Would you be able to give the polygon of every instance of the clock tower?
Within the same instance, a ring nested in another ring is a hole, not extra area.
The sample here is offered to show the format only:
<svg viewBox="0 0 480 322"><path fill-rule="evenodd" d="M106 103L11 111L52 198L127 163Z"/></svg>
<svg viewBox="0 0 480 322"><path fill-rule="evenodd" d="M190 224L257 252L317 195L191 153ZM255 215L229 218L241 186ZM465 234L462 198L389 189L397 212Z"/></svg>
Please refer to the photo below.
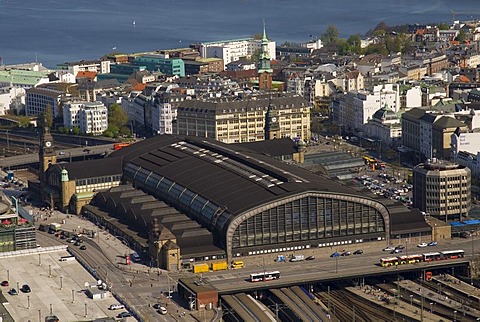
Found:
<svg viewBox="0 0 480 322"><path fill-rule="evenodd" d="M271 103L269 98L269 103L265 117L266 117L265 124L265 138L266 140L270 140L278 138L280 138L280 123L278 110Z"/></svg>
<svg viewBox="0 0 480 322"><path fill-rule="evenodd" d="M56 164L57 159L55 150L53 146L53 137L51 133L49 128L45 126L43 130L42 134L40 138L39 157L39 174L41 201L45 200L44 197L44 190L47 183L46 172L48 168L51 164Z"/></svg>

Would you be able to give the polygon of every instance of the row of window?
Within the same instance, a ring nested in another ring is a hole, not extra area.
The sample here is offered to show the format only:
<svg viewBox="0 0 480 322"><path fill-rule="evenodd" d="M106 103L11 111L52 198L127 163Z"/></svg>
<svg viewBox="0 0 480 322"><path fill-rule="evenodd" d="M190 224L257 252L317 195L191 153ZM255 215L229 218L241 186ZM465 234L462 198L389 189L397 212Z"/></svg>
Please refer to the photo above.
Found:
<svg viewBox="0 0 480 322"><path fill-rule="evenodd" d="M234 233L232 243L235 248L274 244L303 240L303 241L334 237L385 232L384 222L380 213L374 208L358 203L318 197L306 197L270 209L252 217L241 223Z"/></svg>

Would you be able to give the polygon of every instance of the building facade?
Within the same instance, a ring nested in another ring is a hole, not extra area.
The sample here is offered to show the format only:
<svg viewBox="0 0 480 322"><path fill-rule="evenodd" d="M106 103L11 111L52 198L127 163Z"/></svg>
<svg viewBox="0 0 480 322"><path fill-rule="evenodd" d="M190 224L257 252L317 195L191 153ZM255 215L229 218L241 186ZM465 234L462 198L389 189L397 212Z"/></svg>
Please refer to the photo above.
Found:
<svg viewBox="0 0 480 322"><path fill-rule="evenodd" d="M413 207L417 208L422 211L447 222L454 220L461 220L467 216L471 208L471 172L468 168L455 163L443 162L434 159L426 163L417 165L413 171Z"/></svg>
<svg viewBox="0 0 480 322"><path fill-rule="evenodd" d="M171 76L175 75L181 77L185 77L185 65L183 60L178 58L166 58L162 55L142 55L144 56L135 57L134 64L138 66L146 66L147 70L152 71L159 71L167 75Z"/></svg>
<svg viewBox="0 0 480 322"><path fill-rule="evenodd" d="M43 114L49 105L52 109L53 115L56 117L62 114L61 105L62 98L65 94L64 92L46 88L34 87L26 90L25 108L25 112L26 116L37 116Z"/></svg>
<svg viewBox="0 0 480 322"><path fill-rule="evenodd" d="M303 97L287 94L275 94L271 95L252 96L244 98L227 98L196 100L187 100L181 103L177 110L177 118L174 124L174 133L178 134L212 138L225 143L251 142L264 140L266 131L266 115L268 109L274 110L277 115L275 119L279 126L278 137L305 140L310 140L310 110L311 106Z"/></svg>
<svg viewBox="0 0 480 322"><path fill-rule="evenodd" d="M74 127L78 127L82 133L97 135L102 134L108 127L108 110L104 104L98 101L94 102L78 101L80 102L73 102L65 103L63 110L63 118L64 126L69 129L73 129Z"/></svg>
<svg viewBox="0 0 480 322"><path fill-rule="evenodd" d="M244 57L250 58L258 51L262 50L262 41L251 38L245 38L241 39L235 39L201 43L199 46L199 51L202 58L222 58L225 66L232 62ZM268 53L271 59L276 59L276 45L274 41L268 41L267 45L268 49Z"/></svg>

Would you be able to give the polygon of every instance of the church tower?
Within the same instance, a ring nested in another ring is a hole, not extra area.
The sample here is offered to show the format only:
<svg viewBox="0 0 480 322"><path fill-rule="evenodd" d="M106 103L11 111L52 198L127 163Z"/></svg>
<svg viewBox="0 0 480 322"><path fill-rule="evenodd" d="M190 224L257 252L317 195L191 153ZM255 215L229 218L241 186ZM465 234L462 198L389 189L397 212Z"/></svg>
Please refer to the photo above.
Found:
<svg viewBox="0 0 480 322"><path fill-rule="evenodd" d="M259 59L258 73L259 85L259 90L272 90L272 77L273 71L270 65L270 58L268 46L268 39L266 35L266 31L265 22L263 24L263 33L261 49L261 53Z"/></svg>
<svg viewBox="0 0 480 322"><path fill-rule="evenodd" d="M43 202L44 196L47 177L46 179L46 172L50 164L56 164L57 159L55 150L53 146L53 136L51 135L49 127L45 126L44 125L42 134L40 138L39 159L39 170L40 192L40 197Z"/></svg>
<svg viewBox="0 0 480 322"><path fill-rule="evenodd" d="M265 139L267 140L271 140L282 137L281 136L280 131L279 119L279 115L278 111L275 106L271 104L271 99L269 99L269 103L266 114L265 127Z"/></svg>

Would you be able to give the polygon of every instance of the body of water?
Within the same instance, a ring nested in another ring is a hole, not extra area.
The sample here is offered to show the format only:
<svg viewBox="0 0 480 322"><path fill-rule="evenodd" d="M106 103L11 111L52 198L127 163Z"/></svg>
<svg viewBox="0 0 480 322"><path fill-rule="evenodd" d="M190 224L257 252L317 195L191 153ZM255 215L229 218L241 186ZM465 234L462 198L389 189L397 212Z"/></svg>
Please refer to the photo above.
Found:
<svg viewBox="0 0 480 322"><path fill-rule="evenodd" d="M456 19L480 18L480 2L476 0L345 0L329 1L307 0L177 0L173 1L159 0L106 0L102 1L84 0L63 1L57 0L0 0L0 51L4 64L9 64L38 61L49 67L54 67L58 63L83 59L96 59L114 50L125 53L180 47L187 47L190 43L247 37L262 32L262 20L266 20L268 37L280 44L285 41L296 42L306 42L310 36L320 37L329 24L336 25L342 38L357 33L363 34L383 20L389 25L412 23L451 22L454 11Z"/></svg>

